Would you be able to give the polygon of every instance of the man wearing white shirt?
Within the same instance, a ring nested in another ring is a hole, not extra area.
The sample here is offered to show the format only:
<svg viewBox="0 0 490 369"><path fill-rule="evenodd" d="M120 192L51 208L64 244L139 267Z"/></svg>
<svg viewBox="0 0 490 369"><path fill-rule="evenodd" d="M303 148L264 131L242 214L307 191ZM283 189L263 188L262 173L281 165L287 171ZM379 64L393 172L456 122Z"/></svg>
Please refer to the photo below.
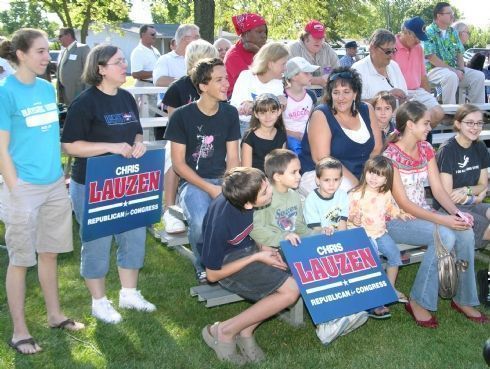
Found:
<svg viewBox="0 0 490 369"><path fill-rule="evenodd" d="M175 41L176 45L175 50L159 57L154 68L152 76L153 76L153 82L155 86L164 87L168 86L177 79L187 74L184 56L187 45L191 42L200 38L199 29L196 25L190 24L185 24L178 27L175 36Z"/></svg>
<svg viewBox="0 0 490 369"><path fill-rule="evenodd" d="M156 31L154 27L150 25L142 25L139 30L140 40L139 44L132 50L130 58L131 62L131 74L135 81L135 87L152 87L153 83L152 76L154 67L157 61L160 56L160 52L153 46L156 39ZM157 104L157 94L148 94L148 100L149 106L156 108ZM139 106L141 110L141 99L138 99Z"/></svg>
<svg viewBox="0 0 490 369"><path fill-rule="evenodd" d="M353 64L352 68L357 70L361 76L362 80L362 99L367 100L373 98L379 91L387 91L397 99L400 104L407 99L407 86L403 75L397 63L391 59L396 52L395 43L396 40L394 34L387 30L383 29L377 29L371 37L369 47L370 55Z"/></svg>
<svg viewBox="0 0 490 369"><path fill-rule="evenodd" d="M156 39L156 31L154 27L150 25L142 25L139 31L140 39L139 43L132 51L130 59L131 61L131 75L136 81L135 86L153 86L152 76L154 67L159 57L161 56L159 51L153 46Z"/></svg>

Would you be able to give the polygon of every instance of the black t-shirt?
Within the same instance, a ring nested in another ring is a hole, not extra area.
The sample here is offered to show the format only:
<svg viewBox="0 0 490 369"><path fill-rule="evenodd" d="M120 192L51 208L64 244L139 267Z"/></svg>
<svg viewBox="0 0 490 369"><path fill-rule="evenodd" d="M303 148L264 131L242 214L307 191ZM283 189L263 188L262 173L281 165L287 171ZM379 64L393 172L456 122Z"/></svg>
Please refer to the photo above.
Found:
<svg viewBox="0 0 490 369"><path fill-rule="evenodd" d="M277 129L275 136L272 140L264 139L257 136L254 131L249 131L245 133L242 143L248 144L252 149L252 167L259 169L264 171L264 164L265 156L275 149L282 148L285 143L287 139L286 132L281 129Z"/></svg>
<svg viewBox="0 0 490 369"><path fill-rule="evenodd" d="M220 102L217 113L212 116L208 116L201 112L198 107L196 101L187 105L177 108L172 115L167 126L164 139L187 146L186 147L185 158L186 164L198 174L202 178L219 178L224 174L226 167L226 143L230 141L235 141L240 139L240 131L238 114L237 109L227 103Z"/></svg>
<svg viewBox="0 0 490 369"><path fill-rule="evenodd" d="M163 101L165 105L173 108L177 108L181 106L186 105L190 103L198 100L200 96L197 90L194 85L193 85L189 76L184 76L179 79L173 82L169 87L164 96Z"/></svg>
<svg viewBox="0 0 490 369"><path fill-rule="evenodd" d="M468 148L461 147L454 136L440 146L436 156L438 165L440 172L451 174L453 179L453 188L458 188L468 186L473 186L477 184L482 170L488 168L490 164L490 156L484 143L480 141L476 141Z"/></svg>
<svg viewBox="0 0 490 369"><path fill-rule="evenodd" d="M249 235L253 228L253 209L249 210L242 210L235 207L221 193L210 205L203 221L202 231L202 235L197 245L203 265L212 270L218 270L222 268L224 256L233 251L250 246L255 243Z"/></svg>
<svg viewBox="0 0 490 369"><path fill-rule="evenodd" d="M142 134L142 128L140 123L138 109L135 101L132 95L124 89L118 89L117 94L113 96L104 93L95 87L91 87L83 92L73 101L68 110L62 135L61 142L70 143L81 140L91 142L99 142L118 143L125 142L133 146L136 134ZM72 179L81 184L85 184L86 158L80 158L76 157L74 161L72 169Z"/></svg>

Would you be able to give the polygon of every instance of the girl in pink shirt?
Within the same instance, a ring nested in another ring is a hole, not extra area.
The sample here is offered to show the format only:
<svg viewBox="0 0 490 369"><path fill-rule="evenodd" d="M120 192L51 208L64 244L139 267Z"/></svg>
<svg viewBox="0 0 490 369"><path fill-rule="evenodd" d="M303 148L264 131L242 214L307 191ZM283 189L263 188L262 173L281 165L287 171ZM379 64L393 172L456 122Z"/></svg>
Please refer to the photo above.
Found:
<svg viewBox="0 0 490 369"><path fill-rule="evenodd" d="M413 219L408 213L401 213L391 193L391 189L393 184L393 169L390 160L382 156L377 156L368 160L365 164L363 174L359 185L349 192L349 207L348 228L361 227L365 229L367 234L375 243L380 251L387 259L387 267L386 272L390 282L394 289L398 272L398 268L402 263L399 250L396 244L387 232L386 221L394 218ZM408 301L405 295L395 289L400 302L406 302Z"/></svg>

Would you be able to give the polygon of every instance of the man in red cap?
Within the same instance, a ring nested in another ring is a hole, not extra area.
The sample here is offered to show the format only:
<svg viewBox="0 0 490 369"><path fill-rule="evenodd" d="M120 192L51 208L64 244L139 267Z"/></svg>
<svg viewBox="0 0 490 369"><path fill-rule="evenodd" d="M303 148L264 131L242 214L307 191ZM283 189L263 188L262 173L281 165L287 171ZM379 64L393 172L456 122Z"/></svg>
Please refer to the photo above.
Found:
<svg viewBox="0 0 490 369"><path fill-rule="evenodd" d="M251 13L247 13L231 17L236 32L240 37L236 44L231 47L226 54L224 60L230 85L227 96L231 96L236 81L240 73L251 65L254 56L258 51L267 41L267 27L265 19L259 15Z"/></svg>
<svg viewBox="0 0 490 369"><path fill-rule="evenodd" d="M325 86L328 75L332 69L339 66L339 59L335 52L325 41L325 28L323 24L316 20L312 20L307 23L304 30L300 36L300 40L294 42L289 45L290 57L302 57L308 61L311 64L320 66L320 69L313 73L312 85L318 85Z"/></svg>

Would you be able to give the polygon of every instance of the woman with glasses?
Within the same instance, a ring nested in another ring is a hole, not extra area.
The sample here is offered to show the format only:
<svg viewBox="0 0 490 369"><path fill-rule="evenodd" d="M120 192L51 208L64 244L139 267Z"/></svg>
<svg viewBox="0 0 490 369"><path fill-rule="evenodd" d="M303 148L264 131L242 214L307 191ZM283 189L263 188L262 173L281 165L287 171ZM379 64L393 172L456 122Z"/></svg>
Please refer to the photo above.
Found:
<svg viewBox="0 0 490 369"><path fill-rule="evenodd" d="M470 104L465 104L460 107L456 113L454 121L454 128L456 135L441 145L437 153L437 161L443 186L455 204L461 211L471 213L474 219L473 229L475 234L475 240L476 248L485 247L490 238L490 204L483 203L487 193L488 177L488 168L490 164L490 155L485 144L478 139L483 127L483 115L479 108Z"/></svg>
<svg viewBox="0 0 490 369"><path fill-rule="evenodd" d="M126 81L127 62L120 48L109 45L99 45L90 52L82 77L90 87L74 100L68 110L62 137L62 148L67 154L75 156L70 185L70 193L77 222L82 226L85 197L85 179L87 158L109 154L121 155L126 158L139 158L146 152L136 102L130 93L119 87ZM139 270L143 265L145 253L146 230L144 226L143 227L89 241L82 241L81 258L81 273L92 296L92 315L98 319L108 323L118 323L122 318L106 297L105 284L105 277L109 269L111 243L114 235L117 246L117 260L119 276L122 288L119 294L119 307L147 311L155 311L155 306L146 300L136 288Z"/></svg>
<svg viewBox="0 0 490 369"><path fill-rule="evenodd" d="M299 156L303 172L300 188L300 192L305 195L317 187L315 181L315 163L326 157L331 156L341 161L343 169L342 189L348 190L357 185L363 170L364 164L370 156L377 155L381 152L382 140L380 130L372 106L361 101L362 83L359 74L354 70L345 67L341 67L333 70L328 79L321 102L312 113L302 140L302 151Z"/></svg>

